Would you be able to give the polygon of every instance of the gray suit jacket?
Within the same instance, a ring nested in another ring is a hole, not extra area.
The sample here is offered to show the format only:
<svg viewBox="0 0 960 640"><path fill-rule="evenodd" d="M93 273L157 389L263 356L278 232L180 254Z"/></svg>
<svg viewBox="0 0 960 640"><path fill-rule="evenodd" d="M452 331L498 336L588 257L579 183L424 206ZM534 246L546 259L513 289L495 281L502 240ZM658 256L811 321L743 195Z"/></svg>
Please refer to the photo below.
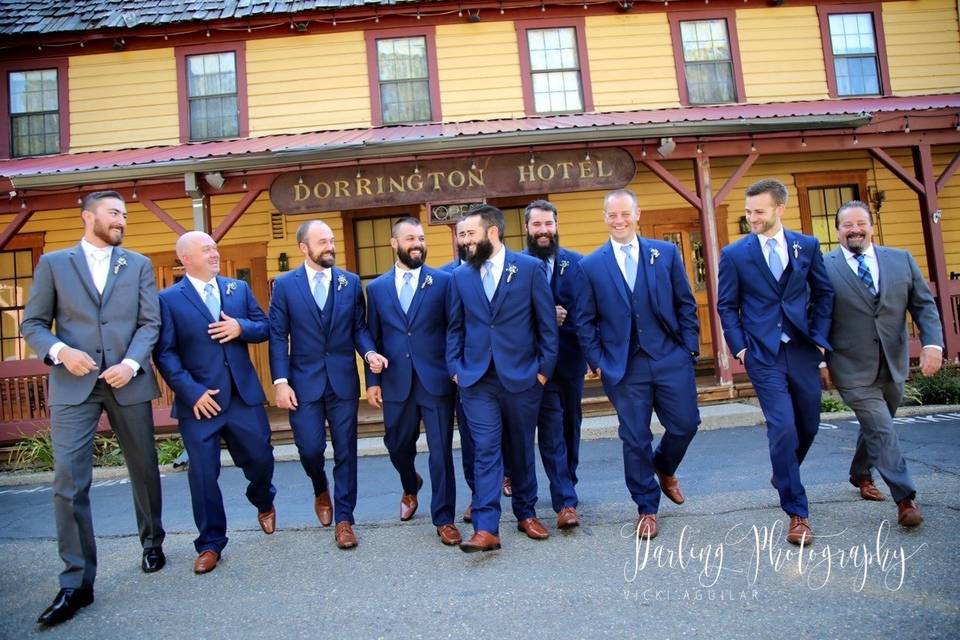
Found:
<svg viewBox="0 0 960 640"><path fill-rule="evenodd" d="M922 345L943 345L943 333L936 305L929 289L915 261L908 251L874 245L879 268L880 296L876 301L846 262L841 248L837 248L825 257L826 270L836 292L830 340L833 350L827 353L827 361L834 384L842 388L869 386L876 380L882 348L893 381L901 383L908 377L909 359L906 314L908 310L919 328Z"/></svg>
<svg viewBox="0 0 960 640"><path fill-rule="evenodd" d="M140 364L140 371L127 385L113 392L119 404L129 405L150 400L160 395L149 358L159 333L160 319L158 297L151 262L143 255L115 246L102 299L95 286L82 248L79 244L71 248L43 255L35 271L29 299L25 308L21 332L33 350L49 364L53 365L48 355L50 348L59 341L86 352L105 369L129 357ZM51 366L49 381L49 404L54 405L76 405L84 402L90 394L100 372L95 371L81 377L70 374L63 365Z"/></svg>

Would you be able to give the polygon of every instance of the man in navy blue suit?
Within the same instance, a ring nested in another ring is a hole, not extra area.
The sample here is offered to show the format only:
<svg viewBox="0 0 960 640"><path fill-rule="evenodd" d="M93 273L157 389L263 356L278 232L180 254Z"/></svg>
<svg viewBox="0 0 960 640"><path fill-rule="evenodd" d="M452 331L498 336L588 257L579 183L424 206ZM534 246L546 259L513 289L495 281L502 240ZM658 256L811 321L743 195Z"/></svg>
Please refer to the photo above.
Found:
<svg viewBox="0 0 960 640"><path fill-rule="evenodd" d="M314 508L320 524L328 527L336 517L335 541L339 548L348 549L358 545L352 527L357 496L357 428L359 381L354 352L361 354L373 371L380 373L389 362L377 353L366 325L365 300L358 275L335 268L335 245L333 231L323 221L307 221L297 229L298 246L305 259L303 266L279 277L275 282L269 313L270 327L270 361L277 405L287 410L303 468L312 481L315 497ZM332 507L324 467L325 423L329 423L334 455L334 503Z"/></svg>
<svg viewBox="0 0 960 640"><path fill-rule="evenodd" d="M781 219L787 202L787 189L783 183L769 179L756 182L746 191L746 214L752 233L724 248L720 255L718 309L726 342L744 365L757 394L766 421L773 475L771 479L779 494L781 507L790 518L787 540L794 544L808 543L814 538L808 520L808 501L800 476L800 466L819 428L821 391L819 371L830 330L834 292L826 271L817 239L784 229Z"/></svg>
<svg viewBox="0 0 960 640"><path fill-rule="evenodd" d="M175 249L187 275L182 280L160 293L161 329L154 351L154 360L161 374L176 394L172 411L190 458L188 473L194 517L200 534L194 542L198 555L193 568L196 574L207 573L215 568L227 543L225 511L218 481L220 470L220 439L224 440L233 459L248 480L247 498L257 509L260 526L266 535L274 533L276 520L272 479L274 467L269 425L264 406L265 396L249 356L248 345L265 341L268 336L268 321L245 281L219 277L220 259L215 241L205 233L191 230L179 238Z"/></svg>
<svg viewBox="0 0 960 640"><path fill-rule="evenodd" d="M577 331L588 365L601 376L603 387L619 416L627 488L638 509L636 536L652 538L658 534L657 515L661 491L677 505L685 502L675 473L700 424L694 368L699 348L699 330L696 302L692 294L682 259L674 244L637 236L639 208L635 194L625 188L608 193L604 199L604 217L611 239L579 262L577 295ZM650 422L654 409L666 431L654 452Z"/></svg>
<svg viewBox="0 0 960 640"><path fill-rule="evenodd" d="M499 548L500 492L503 475L501 440L505 429L511 443L514 491L511 503L520 529L530 538L540 540L550 536L535 514L537 494L534 451L534 431L544 386L555 369L558 346L556 314L543 266L537 259L510 251L501 243L505 224L502 211L489 205L478 205L463 221L469 255L468 263L455 270L451 282L447 342L448 373L458 385L475 448L472 520L475 533L459 546L464 552L487 551Z"/></svg>
<svg viewBox="0 0 960 640"><path fill-rule="evenodd" d="M391 243L398 259L394 267L371 282L367 287L368 303L367 324L377 350L394 364L379 374L366 369L367 399L371 406L383 409L385 432L384 440L394 466L399 473L403 490L400 508L400 520L411 520L418 507L417 493L424 482L415 468L416 447L421 419L424 425L429 449L429 466L432 489L431 516L442 543L450 546L461 543L461 535L454 523L455 483L452 450L454 386L446 370L445 352L447 319L446 310L450 279L449 273L426 266L427 248L423 227L418 219L407 217L394 222Z"/></svg>

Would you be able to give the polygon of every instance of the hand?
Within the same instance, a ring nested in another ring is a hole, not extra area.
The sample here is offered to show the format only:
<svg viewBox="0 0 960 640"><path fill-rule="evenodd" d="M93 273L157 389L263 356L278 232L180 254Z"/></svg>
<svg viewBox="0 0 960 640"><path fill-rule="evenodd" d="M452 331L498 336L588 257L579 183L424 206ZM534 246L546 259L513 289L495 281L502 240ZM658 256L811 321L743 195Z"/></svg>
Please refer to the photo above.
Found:
<svg viewBox="0 0 960 640"><path fill-rule="evenodd" d="M232 318L225 313L221 311L222 320L212 323L208 325L208 333L212 339L217 341L222 344L230 341L240 336L241 332L241 328L237 320Z"/></svg>
<svg viewBox="0 0 960 640"><path fill-rule="evenodd" d="M86 352L66 346L64 346L57 356L60 361L71 374L77 376L83 376L97 369L97 364Z"/></svg>
<svg viewBox="0 0 960 640"><path fill-rule="evenodd" d="M941 350L931 347L926 347L922 349L920 360L920 365L921 371L924 376L932 376L941 368L943 359Z"/></svg>
<svg viewBox="0 0 960 640"><path fill-rule="evenodd" d="M595 369L589 369L588 367L588 372L587 377L591 379L601 379L601 370L599 367Z"/></svg>
<svg viewBox="0 0 960 640"><path fill-rule="evenodd" d="M275 385L275 399L278 407L284 409L294 411L298 408L298 403L295 392L289 384L285 382Z"/></svg>
<svg viewBox="0 0 960 640"><path fill-rule="evenodd" d="M367 401L373 408L382 408L382 389L378 384L373 386L367 387L366 392Z"/></svg>
<svg viewBox="0 0 960 640"><path fill-rule="evenodd" d="M375 352L369 352L365 357L366 362L370 367L372 373L377 374L381 373L384 369L388 367L388 359L381 355Z"/></svg>
<svg viewBox="0 0 960 640"><path fill-rule="evenodd" d="M824 367L819 369L820 378L821 382L821 386L823 390L830 390L833 386L832 379L828 367Z"/></svg>
<svg viewBox="0 0 960 640"><path fill-rule="evenodd" d="M537 379L541 386L545 385L547 383L548 379L546 376L541 373L537 372Z"/></svg>
<svg viewBox="0 0 960 640"><path fill-rule="evenodd" d="M559 305L556 305L556 314L557 322L558 326L562 326L568 314L567 310L563 307Z"/></svg>
<svg viewBox="0 0 960 640"><path fill-rule="evenodd" d="M220 406L212 397L219 393L219 389L207 389L196 402L193 407L193 412L197 420L201 420L201 416L207 418L212 418L219 414L220 410Z"/></svg>
<svg viewBox="0 0 960 640"><path fill-rule="evenodd" d="M128 365L121 362L106 369L98 378L103 380L113 388L118 389L126 385L134 376L135 371Z"/></svg>

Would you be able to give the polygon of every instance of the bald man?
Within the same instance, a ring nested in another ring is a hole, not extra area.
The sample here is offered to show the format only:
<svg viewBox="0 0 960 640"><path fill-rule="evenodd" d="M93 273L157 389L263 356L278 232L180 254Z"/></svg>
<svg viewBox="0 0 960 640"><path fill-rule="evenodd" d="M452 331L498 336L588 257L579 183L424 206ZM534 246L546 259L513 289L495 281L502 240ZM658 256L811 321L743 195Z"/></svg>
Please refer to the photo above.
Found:
<svg viewBox="0 0 960 640"><path fill-rule="evenodd" d="M233 459L248 480L247 498L257 508L259 524L265 534L273 534L276 524L275 489L272 483L274 466L269 425L264 407L265 397L249 355L248 345L266 341L269 334L268 321L245 281L219 277L220 258L215 241L207 233L192 231L180 236L175 249L187 275L181 281L160 293L161 329L154 351L154 360L160 373L176 394L172 414L178 421L178 426L190 459L188 473L194 517L199 533L194 543L198 554L194 566L195 573L204 575L215 568L227 543L225 511L218 481L220 470L220 440L224 440Z"/></svg>

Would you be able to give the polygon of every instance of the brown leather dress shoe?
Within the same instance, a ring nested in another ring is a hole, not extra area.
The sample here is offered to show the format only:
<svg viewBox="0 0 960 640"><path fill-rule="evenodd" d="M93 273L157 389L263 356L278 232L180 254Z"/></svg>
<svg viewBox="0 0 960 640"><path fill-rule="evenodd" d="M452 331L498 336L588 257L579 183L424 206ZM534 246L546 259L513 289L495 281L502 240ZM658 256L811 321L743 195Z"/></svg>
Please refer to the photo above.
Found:
<svg viewBox="0 0 960 640"><path fill-rule="evenodd" d="M322 526L326 527L331 525L333 517L333 512L330 498L329 491L326 491L315 497L314 510Z"/></svg>
<svg viewBox="0 0 960 640"><path fill-rule="evenodd" d="M276 511L274 506L268 512L260 512L257 517L261 528L265 534L269 535L274 533L276 528Z"/></svg>
<svg viewBox="0 0 960 640"><path fill-rule="evenodd" d="M203 574L208 573L216 567L219 560L220 556L216 551L208 550L200 553L198 557L196 558L193 569L196 574Z"/></svg>
<svg viewBox="0 0 960 640"><path fill-rule="evenodd" d="M484 531L477 531L467 540L460 543L460 549L466 553L483 552L501 549L499 537L491 533Z"/></svg>
<svg viewBox="0 0 960 640"><path fill-rule="evenodd" d="M335 539L337 546L341 549L349 549L357 546L357 539L352 529L351 523L345 521L336 523L335 534Z"/></svg>
<svg viewBox="0 0 960 640"><path fill-rule="evenodd" d="M513 495L512 482L511 478L508 476L504 476L502 487L502 492L505 497L510 497Z"/></svg>
<svg viewBox="0 0 960 640"><path fill-rule="evenodd" d="M467 505L464 511L462 517L463 522L468 523L472 523L472 502Z"/></svg>
<svg viewBox="0 0 960 640"><path fill-rule="evenodd" d="M897 520L900 525L908 527L913 527L923 523L923 518L919 508L915 501L911 499L905 499L897 502Z"/></svg>
<svg viewBox="0 0 960 640"><path fill-rule="evenodd" d="M809 545L813 539L812 529L809 525L807 518L803 518L795 515L791 515L789 528L786 538L789 543L796 545Z"/></svg>
<svg viewBox="0 0 960 640"><path fill-rule="evenodd" d="M557 529L567 529L575 527L580 524L576 509L573 507L563 507L557 515Z"/></svg>
<svg viewBox="0 0 960 640"><path fill-rule="evenodd" d="M535 540L543 540L549 538L549 533L540 521L535 516L518 521L517 528L526 534L528 538Z"/></svg>
<svg viewBox="0 0 960 640"><path fill-rule="evenodd" d="M645 537L649 539L652 539L656 537L658 533L657 514L641 514L637 520L636 529L640 537Z"/></svg>
<svg viewBox="0 0 960 640"><path fill-rule="evenodd" d="M655 472L658 478L661 490L670 500L676 504L683 504L685 500L679 486L679 481L676 475L666 475L655 468Z"/></svg>
<svg viewBox="0 0 960 640"><path fill-rule="evenodd" d="M407 521L411 519L417 511L418 503L417 494L423 485L423 478L417 473L417 489L415 493L411 494L404 493L401 498L400 509L400 517L401 521Z"/></svg>
<svg viewBox="0 0 960 640"><path fill-rule="evenodd" d="M886 499L873 482L872 478L863 476L859 477L850 476L849 480L852 485L858 488L861 496L864 500L873 501L883 501Z"/></svg>
<svg viewBox="0 0 960 640"><path fill-rule="evenodd" d="M459 545L462 541L461 533L454 524L445 524L437 527L437 534L440 538L443 544L449 546Z"/></svg>

